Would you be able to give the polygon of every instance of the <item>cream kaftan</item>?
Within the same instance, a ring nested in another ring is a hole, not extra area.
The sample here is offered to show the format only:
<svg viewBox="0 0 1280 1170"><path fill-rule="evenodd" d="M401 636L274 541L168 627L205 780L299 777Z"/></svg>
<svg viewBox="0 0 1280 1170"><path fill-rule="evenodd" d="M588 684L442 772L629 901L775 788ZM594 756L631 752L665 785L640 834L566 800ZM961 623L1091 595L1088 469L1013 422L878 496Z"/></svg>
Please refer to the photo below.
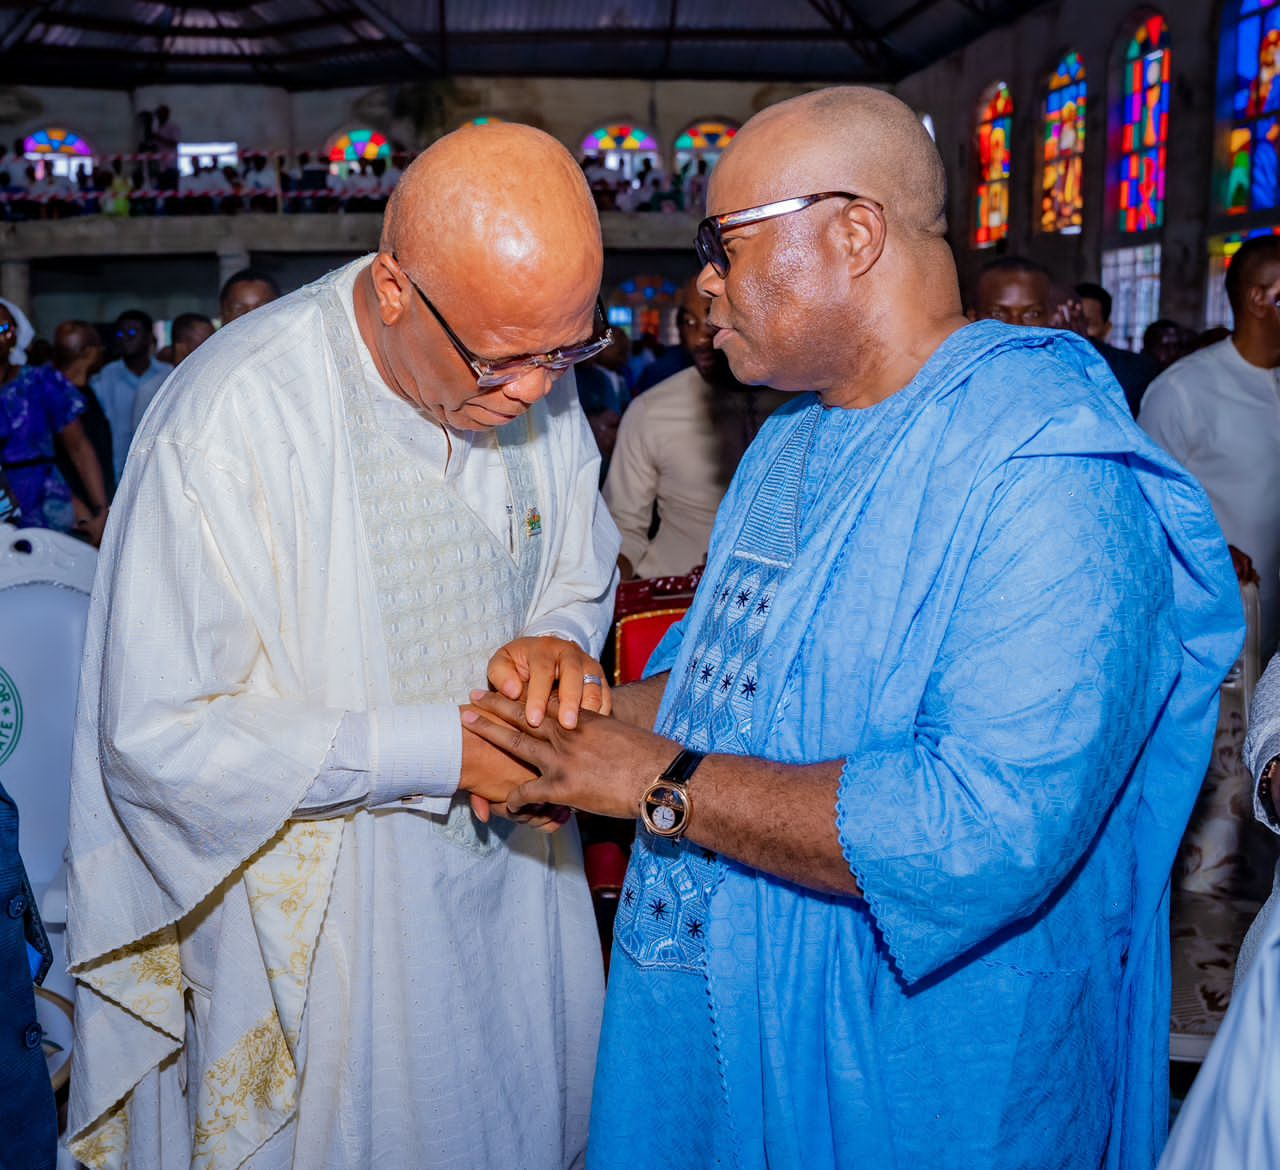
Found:
<svg viewBox="0 0 1280 1170"><path fill-rule="evenodd" d="M597 942L574 833L478 827L459 796L299 821L346 712L412 712L434 719L481 680L489 653L523 631L572 633L597 650L606 626L617 536L597 500L597 460L570 382L500 434L500 460L477 456L490 473L441 474L435 428L382 387L355 334L348 301L359 262L239 322L184 363L140 428L102 558L92 606L73 777L70 945L78 979L77 1057L71 1123L79 1156L93 1166L276 1168L566 1166L581 1160L601 992ZM493 531L493 468L505 475L508 541Z"/></svg>

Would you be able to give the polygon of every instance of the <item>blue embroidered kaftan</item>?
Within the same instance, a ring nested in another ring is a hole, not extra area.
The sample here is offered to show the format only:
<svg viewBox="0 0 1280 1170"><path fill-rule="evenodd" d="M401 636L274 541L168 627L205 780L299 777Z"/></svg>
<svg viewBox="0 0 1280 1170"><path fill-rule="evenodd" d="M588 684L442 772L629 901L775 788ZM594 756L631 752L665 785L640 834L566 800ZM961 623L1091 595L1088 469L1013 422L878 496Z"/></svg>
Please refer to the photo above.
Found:
<svg viewBox="0 0 1280 1170"><path fill-rule="evenodd" d="M1242 641L1238 591L1223 539L1202 490L1135 428L1115 382L1089 345L1069 335L980 322L951 336L908 387L870 410L827 410L807 394L773 417L747 455L720 512L702 585L688 615L655 652L649 672L671 671L657 727L690 747L792 763L845 759L834 818L864 899L821 895L698 849L639 837L622 895L592 1118L589 1166L817 1170L1151 1167L1159 1153L1167 1119L1168 872L1207 762L1220 684ZM759 818L786 818L787 794L781 790Z"/></svg>

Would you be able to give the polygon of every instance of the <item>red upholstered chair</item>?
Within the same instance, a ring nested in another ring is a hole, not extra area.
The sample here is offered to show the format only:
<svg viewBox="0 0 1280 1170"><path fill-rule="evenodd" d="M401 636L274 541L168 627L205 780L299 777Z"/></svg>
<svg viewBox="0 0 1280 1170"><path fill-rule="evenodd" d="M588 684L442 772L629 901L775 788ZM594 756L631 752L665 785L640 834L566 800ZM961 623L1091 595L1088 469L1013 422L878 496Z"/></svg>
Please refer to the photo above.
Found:
<svg viewBox="0 0 1280 1170"><path fill-rule="evenodd" d="M691 604L701 573L700 569L687 576L645 579L619 584L615 606L614 658L614 684L619 685L640 679L649 658L669 628L681 619Z"/></svg>

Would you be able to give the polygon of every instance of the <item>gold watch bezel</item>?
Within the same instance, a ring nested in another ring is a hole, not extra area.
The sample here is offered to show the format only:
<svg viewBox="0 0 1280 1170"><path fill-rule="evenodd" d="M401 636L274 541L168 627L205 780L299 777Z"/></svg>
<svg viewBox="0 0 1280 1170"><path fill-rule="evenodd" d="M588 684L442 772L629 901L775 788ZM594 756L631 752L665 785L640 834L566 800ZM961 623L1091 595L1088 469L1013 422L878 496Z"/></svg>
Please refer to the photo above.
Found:
<svg viewBox="0 0 1280 1170"><path fill-rule="evenodd" d="M691 820L692 801L686 784L659 776L646 787L640 798L640 818L647 831L655 836L666 839L675 839L683 836ZM676 808L680 815L678 823L669 829L658 826L653 819L653 810L657 807ZM678 802L657 800L656 795L661 790L669 790L680 798Z"/></svg>

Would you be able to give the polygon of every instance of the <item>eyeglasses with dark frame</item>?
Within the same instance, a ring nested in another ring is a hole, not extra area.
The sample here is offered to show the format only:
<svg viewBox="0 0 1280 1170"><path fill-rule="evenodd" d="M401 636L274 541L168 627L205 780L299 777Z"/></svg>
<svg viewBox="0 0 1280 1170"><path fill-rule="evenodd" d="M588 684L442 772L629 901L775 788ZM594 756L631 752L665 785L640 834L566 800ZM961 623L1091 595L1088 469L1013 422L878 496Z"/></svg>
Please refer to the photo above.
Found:
<svg viewBox="0 0 1280 1170"><path fill-rule="evenodd" d="M402 274L441 327L449 341L475 374L479 387L490 388L510 384L536 368L561 372L597 355L612 343L613 334L608 325L605 307L600 296L596 301L596 317L603 330L587 341L540 354L525 354L499 359L487 359L475 354L463 343L425 293L401 266ZM392 258L399 265L398 259L392 253Z"/></svg>
<svg viewBox="0 0 1280 1170"><path fill-rule="evenodd" d="M879 203L857 194L843 191L826 191L772 202L705 218L699 225L695 240L695 248L702 265L710 265L722 279L728 275L730 263L722 235L724 231L795 213L827 199L842 198L853 201L862 200L880 207Z"/></svg>

